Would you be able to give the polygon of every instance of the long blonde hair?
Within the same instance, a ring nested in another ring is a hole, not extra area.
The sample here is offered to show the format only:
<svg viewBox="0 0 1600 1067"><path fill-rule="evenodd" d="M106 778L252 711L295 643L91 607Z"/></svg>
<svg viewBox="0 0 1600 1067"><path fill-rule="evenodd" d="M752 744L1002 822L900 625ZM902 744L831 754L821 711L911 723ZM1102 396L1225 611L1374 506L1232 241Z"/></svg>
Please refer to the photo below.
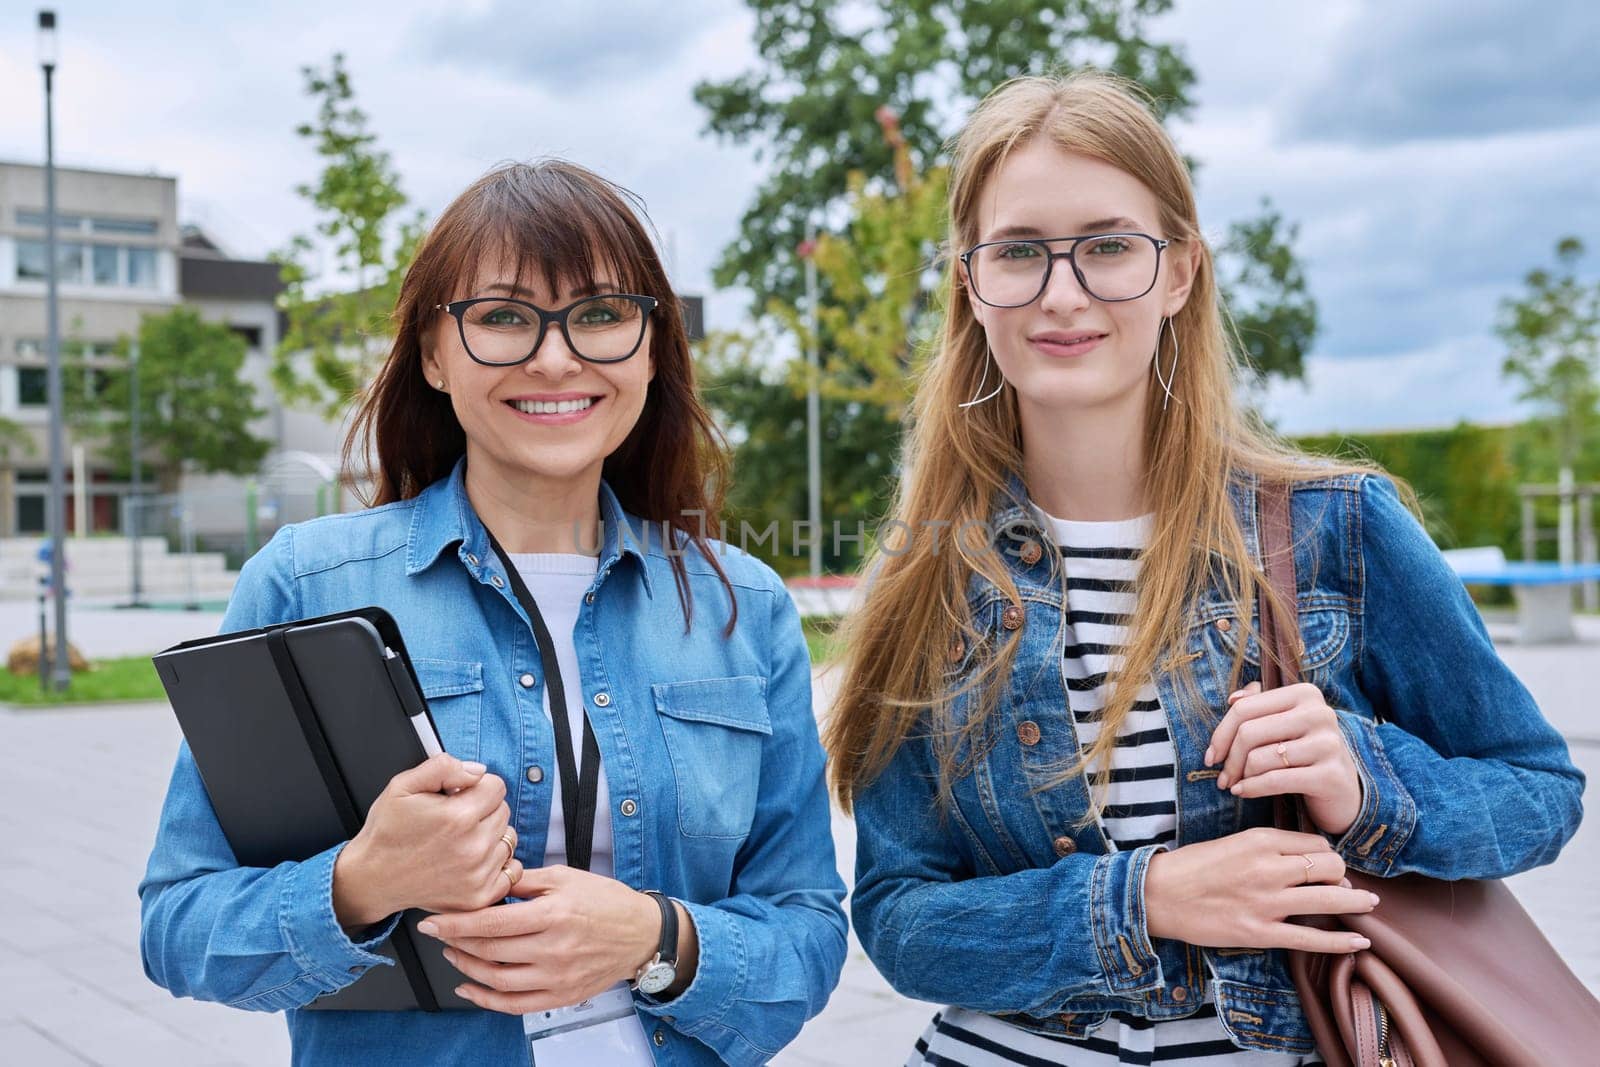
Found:
<svg viewBox="0 0 1600 1067"><path fill-rule="evenodd" d="M1135 589L1138 605L1096 742L1064 775L1105 767L1141 684L1182 637L1189 604L1214 580L1248 621L1258 575L1229 502L1228 482L1236 473L1293 481L1367 467L1310 462L1244 413L1236 401L1236 346L1218 295L1212 256L1199 229L1194 196L1186 165L1136 84L1106 73L1017 77L982 101L954 143L949 196L952 250L976 244L979 194L1011 150L1038 136L1066 150L1110 162L1142 182L1159 200L1162 236L1196 250L1196 274L1186 304L1170 321L1182 354L1171 386L1176 399L1163 411L1161 389L1148 390L1144 495L1156 515ZM953 266L947 275L943 337L920 368L905 446L904 475L885 529L897 530L864 566L869 579L863 603L843 625L841 687L824 727L834 791L847 812L856 793L880 774L920 721L938 742L941 793L959 771L957 752L973 755L1010 672L1020 631L989 651L970 684L986 691L959 725L951 721L947 651L977 640L965 597L971 575L980 574L1020 606L1020 595L999 551L959 536L940 541L916 533L927 529L982 529L1023 460L1016 395L1008 385L997 398L965 410L957 406L978 393L987 357L985 339ZM1246 642L1239 640L1232 673L1237 679Z"/></svg>

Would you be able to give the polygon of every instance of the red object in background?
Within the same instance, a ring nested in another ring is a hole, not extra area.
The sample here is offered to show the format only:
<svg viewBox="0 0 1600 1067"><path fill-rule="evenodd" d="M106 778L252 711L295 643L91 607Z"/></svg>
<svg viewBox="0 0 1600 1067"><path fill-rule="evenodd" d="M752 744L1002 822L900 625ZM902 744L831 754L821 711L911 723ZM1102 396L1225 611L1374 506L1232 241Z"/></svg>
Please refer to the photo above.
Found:
<svg viewBox="0 0 1600 1067"><path fill-rule="evenodd" d="M815 239L809 238L800 242L796 247L796 254L802 259L808 259L815 253L817 243Z"/></svg>

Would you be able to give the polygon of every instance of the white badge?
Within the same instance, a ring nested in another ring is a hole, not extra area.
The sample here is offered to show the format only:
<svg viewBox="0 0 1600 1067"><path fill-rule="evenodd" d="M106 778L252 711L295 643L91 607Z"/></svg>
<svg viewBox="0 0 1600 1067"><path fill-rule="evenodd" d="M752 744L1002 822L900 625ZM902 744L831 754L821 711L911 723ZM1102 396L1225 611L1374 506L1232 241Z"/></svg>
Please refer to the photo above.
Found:
<svg viewBox="0 0 1600 1067"><path fill-rule="evenodd" d="M521 1019L530 1054L530 1067L592 1067L596 1064L651 1066L655 1061L643 1028L635 1011L633 998L626 984L619 984L590 999L569 1007L525 1014Z"/></svg>

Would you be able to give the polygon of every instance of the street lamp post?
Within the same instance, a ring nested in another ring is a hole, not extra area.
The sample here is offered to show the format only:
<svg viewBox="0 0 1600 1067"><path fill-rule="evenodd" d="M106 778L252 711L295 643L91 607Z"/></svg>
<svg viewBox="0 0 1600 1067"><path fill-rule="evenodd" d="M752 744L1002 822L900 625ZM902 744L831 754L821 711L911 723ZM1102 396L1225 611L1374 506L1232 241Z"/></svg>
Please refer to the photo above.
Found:
<svg viewBox="0 0 1600 1067"><path fill-rule="evenodd" d="M142 607L142 561L140 520L142 512L142 476L138 364L140 355L139 341L133 340L129 350L129 374L132 486L128 499L131 540L131 570L132 586L130 607Z"/></svg>
<svg viewBox="0 0 1600 1067"><path fill-rule="evenodd" d="M57 59L56 12L42 9L38 14L38 55L44 77L46 150L45 169L47 284L47 383L49 414L49 495L47 501L47 522L51 546L50 582L54 605L55 636L52 673L55 689L64 690L71 685L66 609L64 525L65 476L63 430L63 387L61 370L58 295L57 220L53 144L53 75Z"/></svg>
<svg viewBox="0 0 1600 1067"><path fill-rule="evenodd" d="M806 353L807 369L807 422L808 518L810 533L809 573L812 578L820 578L822 561L820 433L818 285L815 258L817 240L814 229L808 226L808 233L802 248L805 264L805 276L809 338Z"/></svg>

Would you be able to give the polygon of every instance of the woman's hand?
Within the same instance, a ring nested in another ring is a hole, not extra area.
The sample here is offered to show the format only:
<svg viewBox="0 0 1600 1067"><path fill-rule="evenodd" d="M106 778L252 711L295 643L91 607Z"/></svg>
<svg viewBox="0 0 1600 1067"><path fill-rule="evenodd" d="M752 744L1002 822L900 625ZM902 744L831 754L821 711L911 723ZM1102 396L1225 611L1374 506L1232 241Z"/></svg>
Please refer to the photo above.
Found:
<svg viewBox="0 0 1600 1067"><path fill-rule="evenodd" d="M442 753L393 778L371 808L361 832L342 850L334 866L333 899L335 914L347 930L373 924L398 911L413 907L433 911L454 911L481 908L503 899L522 874L521 864L513 858L516 832L510 828L505 783L479 763L466 763Z"/></svg>
<svg viewBox="0 0 1600 1067"><path fill-rule="evenodd" d="M456 993L482 1008L514 1015L577 1004L625 980L632 980L659 948L662 918L658 902L615 879L564 866L526 870L514 893L529 900L461 914L438 914L424 921L418 929L449 944L445 957L476 984L463 984ZM694 928L685 910L674 902L679 918L679 989L695 964Z"/></svg>
<svg viewBox="0 0 1600 1067"><path fill-rule="evenodd" d="M1153 854L1144 881L1148 934L1196 945L1227 948L1283 948L1344 955L1370 946L1366 938L1348 933L1324 930L1288 922L1290 916L1359 914L1371 911L1379 903L1376 894L1351 888L1345 880L1345 863L1321 836L1268 828L1255 828L1228 836Z"/></svg>
<svg viewBox="0 0 1600 1067"><path fill-rule="evenodd" d="M1356 765L1340 730L1336 712L1326 703L1320 690L1304 682L1263 693L1257 681L1229 696L1229 710L1215 730L1204 758L1206 765L1224 762L1216 784L1237 796L1250 798L1300 793L1313 823L1325 833L1336 836L1346 833L1361 811L1362 789Z"/></svg>

